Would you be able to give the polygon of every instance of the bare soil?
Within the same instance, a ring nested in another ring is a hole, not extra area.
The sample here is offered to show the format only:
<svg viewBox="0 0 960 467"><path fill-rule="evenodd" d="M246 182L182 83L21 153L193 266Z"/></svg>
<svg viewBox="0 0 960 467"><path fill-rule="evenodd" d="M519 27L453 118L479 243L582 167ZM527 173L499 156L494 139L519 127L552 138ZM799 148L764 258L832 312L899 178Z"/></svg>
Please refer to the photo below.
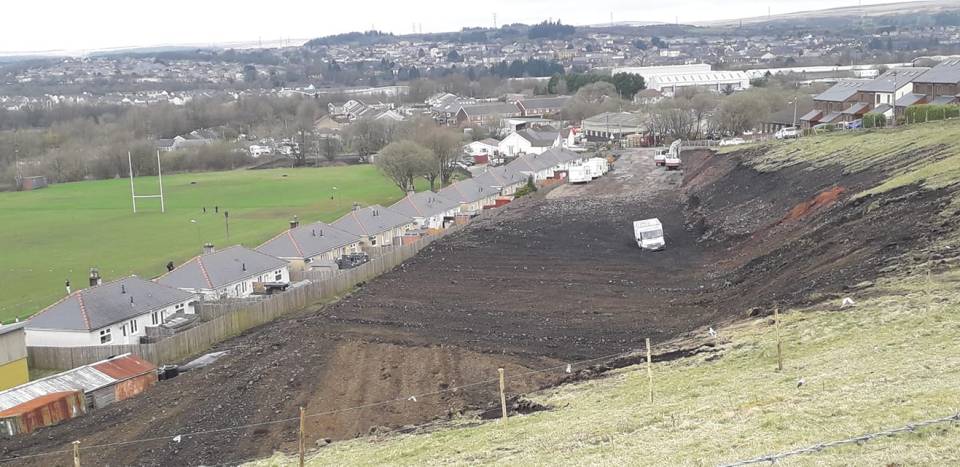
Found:
<svg viewBox="0 0 960 467"><path fill-rule="evenodd" d="M585 186L566 185L516 201L459 234L437 241L416 257L337 302L256 329L218 346L231 352L211 366L162 383L147 394L25 437L0 442L0 457L5 458L67 448L75 438L87 446L218 430L200 435L84 450L85 463L100 465L187 465L232 463L295 448L299 406L307 409L310 440L348 438L453 417L472 409L483 409L497 400L496 368L505 367L510 395L578 378L562 370L567 363L639 349L647 337L657 344L703 334L706 327L741 318L753 307L767 308L776 301L801 302L810 299L810 292L839 293L846 286L874 276L888 258L895 257L953 227L935 219L945 193L890 193L878 201L849 202L850 195L875 182L879 174L845 175L839 169L812 171L802 167L760 174L742 164L737 156L716 156L706 151L685 153L685 172L670 172L654 167L651 150L625 151L610 174ZM633 238L632 221L657 216L664 224L668 249L655 253L640 251ZM35 465L70 465L69 453L21 460ZM685 355L673 347L661 357ZM222 428L261 424L231 431ZM545 367L558 370L529 374Z"/></svg>

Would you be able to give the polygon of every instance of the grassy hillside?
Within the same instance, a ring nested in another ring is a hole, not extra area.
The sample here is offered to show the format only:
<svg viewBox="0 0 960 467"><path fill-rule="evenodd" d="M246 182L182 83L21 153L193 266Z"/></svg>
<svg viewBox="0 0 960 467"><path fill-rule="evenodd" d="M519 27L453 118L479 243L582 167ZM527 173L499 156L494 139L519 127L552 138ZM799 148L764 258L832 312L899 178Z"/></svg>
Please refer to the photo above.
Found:
<svg viewBox="0 0 960 467"><path fill-rule="evenodd" d="M889 173L890 177L886 182L862 194L880 193L916 183L930 190L960 184L960 120L944 121L913 125L890 129L831 133L789 141L778 141L756 146L759 156L750 159L750 164L760 171L773 171L799 164L808 164L814 167L841 166L849 173L853 173L881 167ZM742 149L735 146L724 148L720 152L732 152Z"/></svg>
<svg viewBox="0 0 960 467"><path fill-rule="evenodd" d="M654 365L655 404L647 403L647 373L643 366L627 367L601 379L565 386L529 396L554 410L510 418L509 424L453 422L449 428L429 433L362 439L334 444L311 453L310 465L415 465L480 464L521 465L593 465L623 462L641 465L714 465L894 428L910 423L955 414L960 406L960 353L960 323L957 319L960 294L955 290L960 274L949 274L882 281L866 297L855 295L857 306L840 311L837 302L783 315L784 372L776 372L775 331L768 318L753 319L722 330L720 358L698 357ZM866 443L788 459L783 465L944 465L960 462L960 427L947 424ZM294 465L294 459L280 455L253 465ZM800 376L807 384L797 389Z"/></svg>
<svg viewBox="0 0 960 467"><path fill-rule="evenodd" d="M333 220L349 210L352 202L388 204L403 195L371 165L345 167L265 170L171 175L164 177L167 213L159 213L159 200L138 200L139 214L131 213L129 180L123 179L53 185L44 190L0 194L0 285L0 320L28 316L64 295L64 281L69 278L74 288L85 286L89 267L98 266L107 280L128 274L154 276L162 272L167 261L181 262L198 253L203 242L211 241L220 246L239 243L255 246L285 228L290 217L296 214L304 221ZM139 194L157 193L157 178L143 177L135 180ZM226 235L223 210L230 212L230 239ZM214 214L214 206L220 206L220 214Z"/></svg>

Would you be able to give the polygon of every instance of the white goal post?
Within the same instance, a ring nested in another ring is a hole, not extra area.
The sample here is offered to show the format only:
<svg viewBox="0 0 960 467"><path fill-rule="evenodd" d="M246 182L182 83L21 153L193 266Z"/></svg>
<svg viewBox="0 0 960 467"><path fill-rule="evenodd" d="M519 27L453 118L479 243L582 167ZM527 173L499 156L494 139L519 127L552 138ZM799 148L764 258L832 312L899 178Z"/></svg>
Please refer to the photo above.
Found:
<svg viewBox="0 0 960 467"><path fill-rule="evenodd" d="M133 170L132 169L132 157L131 152L128 151L128 163L133 213L137 213L137 198L160 198L161 213L165 213L165 208L163 190L161 165L160 152L158 149L157 154L157 166L159 186L159 194L155 195L137 195L135 191Z"/></svg>

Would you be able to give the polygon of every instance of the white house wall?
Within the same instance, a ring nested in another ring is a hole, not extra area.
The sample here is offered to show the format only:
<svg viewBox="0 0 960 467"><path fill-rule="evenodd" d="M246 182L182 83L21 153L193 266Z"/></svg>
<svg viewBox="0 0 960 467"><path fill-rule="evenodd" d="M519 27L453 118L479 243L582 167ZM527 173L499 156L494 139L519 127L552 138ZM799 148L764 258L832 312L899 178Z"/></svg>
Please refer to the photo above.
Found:
<svg viewBox="0 0 960 467"><path fill-rule="evenodd" d="M165 308L156 310L158 323L153 322L153 311L144 314L109 326L91 331L39 330L26 329L26 346L65 347L138 344L140 337L146 335L146 327L159 325L168 317L180 311L190 314L196 313L190 303L193 299L178 303ZM100 331L110 329L111 341L101 344ZM131 321L137 321L137 332L132 331ZM124 326L126 326L126 336L124 336Z"/></svg>

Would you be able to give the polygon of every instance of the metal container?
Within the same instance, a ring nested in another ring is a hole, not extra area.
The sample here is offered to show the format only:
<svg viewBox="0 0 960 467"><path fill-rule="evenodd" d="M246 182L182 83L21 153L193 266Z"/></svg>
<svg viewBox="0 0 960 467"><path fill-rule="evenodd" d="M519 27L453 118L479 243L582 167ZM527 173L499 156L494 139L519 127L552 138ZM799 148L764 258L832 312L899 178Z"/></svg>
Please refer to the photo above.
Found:
<svg viewBox="0 0 960 467"><path fill-rule="evenodd" d="M0 412L0 435L9 436L30 433L38 428L55 425L63 421L82 415L86 412L86 405L84 396L82 391L66 391L48 394Z"/></svg>

